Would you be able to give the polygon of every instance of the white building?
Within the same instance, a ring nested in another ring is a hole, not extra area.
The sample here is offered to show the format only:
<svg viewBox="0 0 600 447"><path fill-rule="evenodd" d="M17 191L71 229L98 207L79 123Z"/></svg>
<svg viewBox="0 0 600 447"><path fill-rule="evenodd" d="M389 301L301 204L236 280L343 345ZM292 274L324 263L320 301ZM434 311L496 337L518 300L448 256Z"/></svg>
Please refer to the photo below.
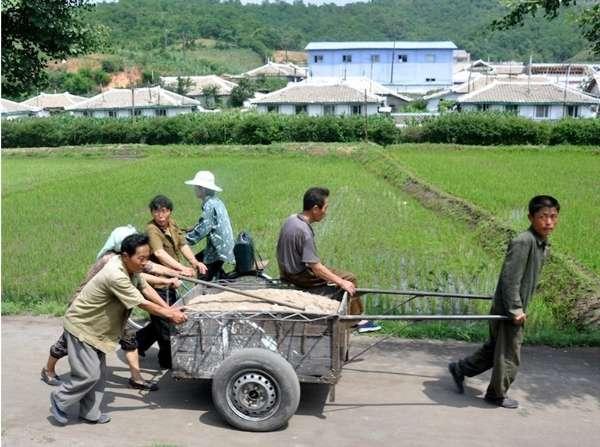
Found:
<svg viewBox="0 0 600 447"><path fill-rule="evenodd" d="M14 119L26 117L30 117L39 116L41 110L38 108L32 107L9 100L0 97L0 119Z"/></svg>
<svg viewBox="0 0 600 447"><path fill-rule="evenodd" d="M180 78L189 85L185 96L199 100L203 107L212 108L221 104L225 106L229 105L232 90L238 85L236 83L226 80L216 75L208 75L204 76L168 76L160 77L160 84L171 89L176 88ZM206 95L206 89L216 88L216 99ZM217 99L217 104L213 101Z"/></svg>
<svg viewBox="0 0 600 447"><path fill-rule="evenodd" d="M145 117L164 116L175 116L180 114L205 111L201 106L199 101L171 92L160 87L151 87L147 88L125 89L110 89L85 101L64 108L75 116L106 117L122 117L141 116Z"/></svg>
<svg viewBox="0 0 600 447"><path fill-rule="evenodd" d="M378 113L379 107L385 105L384 98L357 88L341 84L317 84L313 82L303 82L299 83L291 83L286 87L268 94L261 98L250 101L260 112L271 112L291 115L304 113L311 116L334 115L374 115Z"/></svg>
<svg viewBox="0 0 600 447"><path fill-rule="evenodd" d="M517 82L496 82L463 96L457 100L462 110L467 111L497 111L513 113L536 120L559 119L566 117L575 117L588 118L595 117L598 109L599 99L574 90L565 88L553 83Z"/></svg>
<svg viewBox="0 0 600 447"><path fill-rule="evenodd" d="M87 98L70 94L68 91L63 93L53 94L41 93L41 94L22 102L21 104L41 109L44 113L45 116L56 113L64 112L65 108L79 103L88 99Z"/></svg>
<svg viewBox="0 0 600 447"><path fill-rule="evenodd" d="M292 63L277 63L269 61L264 65L253 69L241 74L240 76L236 76L236 78L249 77L247 78L268 77L286 78L289 82L299 81L306 78L308 70L307 68L298 66Z"/></svg>

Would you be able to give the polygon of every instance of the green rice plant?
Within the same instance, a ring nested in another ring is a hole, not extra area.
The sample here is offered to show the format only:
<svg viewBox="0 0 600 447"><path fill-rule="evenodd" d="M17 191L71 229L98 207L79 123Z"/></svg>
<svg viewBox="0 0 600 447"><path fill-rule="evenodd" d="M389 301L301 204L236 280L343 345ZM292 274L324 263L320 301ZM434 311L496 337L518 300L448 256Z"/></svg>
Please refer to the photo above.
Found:
<svg viewBox="0 0 600 447"><path fill-rule="evenodd" d="M569 254L594 272L600 275L600 238L594 236L600 223L600 150L591 148L577 148L573 146L559 146L554 148L504 147L489 148L424 144L420 145L403 145L394 147L388 152L392 157L417 176L451 194L462 198L488 211L508 226L518 231L528 227L527 212L527 201L536 194L553 194L561 203L560 223L552 237L552 243L560 252Z"/></svg>
<svg viewBox="0 0 600 447"><path fill-rule="evenodd" d="M142 150L130 157L113 153L96 154L92 151L66 152L60 156L6 156L2 168L4 214L2 247L5 261L2 271L5 310L16 310L12 303L26 303L20 311L39 311L48 302L64 303L81 278L108 234L115 226L131 223L141 230L149 219L147 204L155 194L164 193L175 201L175 219L185 226L193 225L199 214L199 205L190 188L182 183L200 169L211 169L225 189L222 195L230 211L235 231L250 230L257 242L258 248L271 262L268 273L277 275L274 251L280 225L287 215L300 210L302 194L310 185L325 184L332 189L330 212L326 220L315 226L320 251L326 264L356 272L362 286L391 288L419 288L465 292L491 292L497 261L488 258L464 226L436 215L376 177L364 171L352 160L316 150L309 152L284 150L276 146L267 149L239 148L224 154L218 150L188 148L179 155L177 147L157 151ZM368 308L374 312L387 309L395 299L376 296L368 299ZM416 309L421 312L441 309L438 305ZM34 302L28 296L39 297Z"/></svg>
<svg viewBox="0 0 600 447"><path fill-rule="evenodd" d="M62 313L67 299L81 279L109 232L116 226L131 223L141 230L150 218L147 205L154 195L161 193L171 197L175 204L174 218L184 227L192 226L198 217L200 206L191 189L182 183L200 169L212 170L224 190L221 194L230 212L235 231L248 230L253 236L262 255L271 260L268 273L276 277L275 244L281 223L289 214L300 211L302 194L309 186L326 185L332 190L328 218L314 226L320 253L325 264L356 272L361 287L428 290L464 293L493 294L503 255L481 244L480 235L455 216L426 208L388 179L391 171L372 172L355 155L373 150L372 145L307 143L263 146L146 146L126 145L29 151L5 151L2 164L3 233L2 313ZM560 345L600 343L597 332L579 330L560 319L556 303L552 297L541 295L532 303L532 317L527 326L527 341ZM366 295L366 313L455 314L488 312L489 302L439 299L422 299L403 304L404 297ZM415 324L384 322L385 331L401 336L447 338L476 341L486 337L487 325L480 323L429 323ZM407 146L408 159L419 159L414 153L422 151L435 153L436 146ZM544 280L569 281L558 272L550 269L552 277ZM401 149L389 152L402 161ZM563 151L567 159L571 152Z"/></svg>

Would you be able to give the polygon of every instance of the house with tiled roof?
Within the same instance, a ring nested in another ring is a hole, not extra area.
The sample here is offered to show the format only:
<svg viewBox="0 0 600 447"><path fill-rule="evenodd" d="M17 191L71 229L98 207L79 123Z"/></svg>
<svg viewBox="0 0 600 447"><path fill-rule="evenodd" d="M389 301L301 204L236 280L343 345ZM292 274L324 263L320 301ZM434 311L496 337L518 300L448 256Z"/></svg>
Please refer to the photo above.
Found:
<svg viewBox="0 0 600 447"><path fill-rule="evenodd" d="M50 114L64 112L65 108L66 107L74 105L86 100L88 98L70 94L68 91L63 93L50 94L48 93L42 93L25 101L21 102L21 104L38 108Z"/></svg>
<svg viewBox="0 0 600 447"><path fill-rule="evenodd" d="M520 82L496 82L463 96L457 100L462 111L497 111L513 113L536 120L559 119L566 117L574 117L589 118L596 117L600 100L589 95L552 83Z"/></svg>
<svg viewBox="0 0 600 447"><path fill-rule="evenodd" d="M384 99L381 97L362 89L340 83L334 84L330 83L320 84L313 82L302 82L298 83L291 83L286 87L268 94L261 98L252 100L252 105L256 107L259 112L272 112L290 115L303 113L311 116L334 115L373 115L378 113L379 107L384 105Z"/></svg>
<svg viewBox="0 0 600 447"><path fill-rule="evenodd" d="M33 107L9 100L8 99L0 98L0 119L14 119L19 118L39 116L41 110L39 108Z"/></svg>
<svg viewBox="0 0 600 447"><path fill-rule="evenodd" d="M269 61L264 65L253 69L243 73L238 76L232 76L232 78L243 78L274 77L283 78L290 82L301 81L307 77L307 70L305 67L301 67L292 63L277 63Z"/></svg>
<svg viewBox="0 0 600 447"><path fill-rule="evenodd" d="M204 111L199 101L184 96L159 87L149 87L145 88L125 89L110 89L100 94L81 102L64 108L75 116L106 117L125 117L138 116L142 117L165 116L174 116L185 113Z"/></svg>
<svg viewBox="0 0 600 447"><path fill-rule="evenodd" d="M311 77L301 82L301 84L322 85L345 85L357 89L357 90L378 96L383 99L384 106L389 108L392 113L400 111L405 106L414 100L410 97L399 93L392 89L366 77L351 77L344 79L319 77L317 78Z"/></svg>
<svg viewBox="0 0 600 447"><path fill-rule="evenodd" d="M166 76L160 77L160 84L171 90L177 88L179 82L183 82L187 88L185 96L198 100L202 106L210 109L220 105L227 106L230 104L231 92L238 84L222 78L216 75L208 75L204 76ZM207 91L212 88L216 89L216 95L208 95ZM177 80L182 78L182 81Z"/></svg>

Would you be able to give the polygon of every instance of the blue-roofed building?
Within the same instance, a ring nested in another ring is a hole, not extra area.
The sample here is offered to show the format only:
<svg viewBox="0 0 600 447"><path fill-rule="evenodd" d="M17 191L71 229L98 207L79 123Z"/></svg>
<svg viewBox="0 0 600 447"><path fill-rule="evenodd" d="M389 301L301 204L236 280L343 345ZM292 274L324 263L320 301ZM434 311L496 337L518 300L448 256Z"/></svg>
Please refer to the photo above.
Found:
<svg viewBox="0 0 600 447"><path fill-rule="evenodd" d="M410 92L419 93L451 87L453 83L453 51L458 48L452 41L434 42L420 42L393 41L389 42L311 42L306 47L310 77L334 77L344 79L348 77L367 77L398 92Z"/></svg>

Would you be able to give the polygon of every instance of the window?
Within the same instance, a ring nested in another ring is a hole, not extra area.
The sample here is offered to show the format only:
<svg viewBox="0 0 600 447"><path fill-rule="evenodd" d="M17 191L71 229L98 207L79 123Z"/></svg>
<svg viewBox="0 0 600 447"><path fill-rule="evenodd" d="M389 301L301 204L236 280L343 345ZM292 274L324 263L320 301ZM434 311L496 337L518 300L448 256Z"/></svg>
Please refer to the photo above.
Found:
<svg viewBox="0 0 600 447"><path fill-rule="evenodd" d="M489 110L489 104L478 104L477 106L477 110L480 111L485 111Z"/></svg>
<svg viewBox="0 0 600 447"><path fill-rule="evenodd" d="M426 82L435 82L436 80L436 78L426 78Z"/></svg>
<svg viewBox="0 0 600 447"><path fill-rule="evenodd" d="M307 112L307 105L296 105L295 108L295 113L298 114L306 114Z"/></svg>
<svg viewBox="0 0 600 447"><path fill-rule="evenodd" d="M519 109L517 104L509 104L505 105L505 112L508 113L515 115L517 115Z"/></svg>
<svg viewBox="0 0 600 447"><path fill-rule="evenodd" d="M579 113L578 106L574 105L571 105L567 106L567 114L570 118L571 117L575 118L579 116Z"/></svg>
<svg viewBox="0 0 600 447"><path fill-rule="evenodd" d="M155 112L155 116L166 116L167 114L167 113L166 109L156 109Z"/></svg>
<svg viewBox="0 0 600 447"><path fill-rule="evenodd" d="M277 105L267 105L267 112L272 113L278 113L279 111L279 106Z"/></svg>
<svg viewBox="0 0 600 447"><path fill-rule="evenodd" d="M401 62L407 62L407 58L408 59L406 54L399 54L397 57L398 61Z"/></svg>
<svg viewBox="0 0 600 447"><path fill-rule="evenodd" d="M323 114L326 115L334 115L335 111L335 106L333 105L324 105L323 108Z"/></svg>
<svg viewBox="0 0 600 447"><path fill-rule="evenodd" d="M436 58L435 54L425 54L425 62L428 63L434 63L436 62Z"/></svg>
<svg viewBox="0 0 600 447"><path fill-rule="evenodd" d="M352 55L343 55L342 57L342 61L345 63L351 63L352 61Z"/></svg>
<svg viewBox="0 0 600 447"><path fill-rule="evenodd" d="M352 115L361 115L362 113L362 105L353 105L352 108Z"/></svg>
<svg viewBox="0 0 600 447"><path fill-rule="evenodd" d="M549 106L547 105L537 105L535 109L535 117L538 118L548 118L549 114Z"/></svg>
<svg viewBox="0 0 600 447"><path fill-rule="evenodd" d="M370 59L371 61L371 63L379 63L380 61L380 55L378 54L373 54Z"/></svg>
<svg viewBox="0 0 600 447"><path fill-rule="evenodd" d="M315 64L322 63L323 61L323 55L315 55L314 58L314 62Z"/></svg>
<svg viewBox="0 0 600 447"><path fill-rule="evenodd" d="M112 110L111 109L108 113L108 116L112 118L116 117L117 116L116 111Z"/></svg>

